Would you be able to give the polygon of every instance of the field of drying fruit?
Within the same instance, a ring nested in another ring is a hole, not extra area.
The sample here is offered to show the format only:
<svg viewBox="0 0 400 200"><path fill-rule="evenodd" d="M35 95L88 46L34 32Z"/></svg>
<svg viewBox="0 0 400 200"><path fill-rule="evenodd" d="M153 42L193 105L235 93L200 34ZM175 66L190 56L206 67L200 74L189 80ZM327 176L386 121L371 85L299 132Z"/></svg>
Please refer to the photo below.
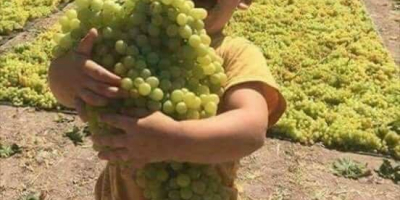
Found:
<svg viewBox="0 0 400 200"><path fill-rule="evenodd" d="M237 183L241 197L245 200L300 199L338 199L383 200L400 199L400 167L399 163L400 151L400 4L398 0L375 1L371 0L284 0L256 0L249 11L236 13L226 30L226 34L246 37L261 48L288 102L288 110L278 124L269 131L265 146L254 154L243 160ZM60 26L56 24L64 11L71 8L70 0L4 0L0 5L0 199L10 200L17 199L93 199L94 184L105 163L99 160L92 148L88 129L73 112L58 105L47 87L47 71L49 63L53 58L54 36L59 37Z"/></svg>

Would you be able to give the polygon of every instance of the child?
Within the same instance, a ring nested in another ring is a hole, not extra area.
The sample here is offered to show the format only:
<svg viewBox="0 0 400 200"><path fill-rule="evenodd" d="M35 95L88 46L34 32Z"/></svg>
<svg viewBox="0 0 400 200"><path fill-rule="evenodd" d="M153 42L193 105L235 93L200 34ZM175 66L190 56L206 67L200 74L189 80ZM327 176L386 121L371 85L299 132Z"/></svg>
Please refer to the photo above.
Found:
<svg viewBox="0 0 400 200"><path fill-rule="evenodd" d="M221 176L224 184L232 193L232 199L237 199L237 193L233 185L239 160L260 148L263 144L267 128L276 123L284 111L286 106L285 101L278 90L261 51L245 39L225 37L222 33L223 28L230 19L236 8L246 9L251 5L251 0L194 0L196 7L201 7L210 11L205 23L208 34L212 36L213 42L212 46L224 60L224 66L229 79L226 87L226 91L219 106L220 110L219 115L208 119L187 121L177 121L159 112L146 115L135 110L122 114L105 114L100 117L102 121L127 132L117 136L99 137L93 137L94 144L110 146L118 150L98 153L100 158L111 161L120 160L133 161L136 168L143 166L147 163L167 161L190 162L195 163L214 164ZM76 108L82 119L86 119L83 107L84 103L95 106L106 106L110 98L122 98L125 94L119 90L120 78L90 60L90 55L94 41L97 35L96 30L91 30L79 45L75 53L70 53L54 61L51 66L49 74L49 80L52 91L59 102L68 107ZM144 200L142 193L132 177L123 173L121 167L108 165L101 175L96 185L96 200Z"/></svg>

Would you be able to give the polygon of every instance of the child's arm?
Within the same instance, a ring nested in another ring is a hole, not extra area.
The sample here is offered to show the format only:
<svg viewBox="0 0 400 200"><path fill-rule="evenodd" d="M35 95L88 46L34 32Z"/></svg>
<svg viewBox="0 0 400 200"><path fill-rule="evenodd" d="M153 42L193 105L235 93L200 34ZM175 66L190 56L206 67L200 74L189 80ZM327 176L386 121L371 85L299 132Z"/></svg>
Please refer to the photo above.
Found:
<svg viewBox="0 0 400 200"><path fill-rule="evenodd" d="M149 162L155 162L172 160L184 162L203 163L218 163L229 161L237 160L255 151L263 145L268 123L268 109L266 100L262 94L262 84L253 82L239 85L230 89L225 95L223 113L215 117L208 119L177 122L159 112L144 118L138 119L123 115L108 114L101 116L101 120L111 125L123 130L128 134L113 136L94 136L93 139L96 144L108 146L120 149L112 152L101 152L99 156L104 159L111 160L146 160Z"/></svg>
<svg viewBox="0 0 400 200"><path fill-rule="evenodd" d="M181 122L182 132L184 135L188 135L191 141L183 144L182 151L177 151L175 160L205 163L217 163L236 160L248 155L255 151L263 145L268 124L268 109L266 101L262 93L262 85L258 83L245 83L232 88L224 95L224 104L223 113L213 118L196 121L187 121Z"/></svg>
<svg viewBox="0 0 400 200"><path fill-rule="evenodd" d="M98 106L107 105L107 98L115 98L120 96L120 91L118 88L120 81L119 77L109 72L105 69L89 59L95 39L96 39L97 33L95 29L92 29L84 39L80 43L76 51L79 53L71 52L59 58L56 58L51 64L49 71L49 85L52 92L59 102L65 106L71 108L75 107L76 100L81 99L90 105Z"/></svg>

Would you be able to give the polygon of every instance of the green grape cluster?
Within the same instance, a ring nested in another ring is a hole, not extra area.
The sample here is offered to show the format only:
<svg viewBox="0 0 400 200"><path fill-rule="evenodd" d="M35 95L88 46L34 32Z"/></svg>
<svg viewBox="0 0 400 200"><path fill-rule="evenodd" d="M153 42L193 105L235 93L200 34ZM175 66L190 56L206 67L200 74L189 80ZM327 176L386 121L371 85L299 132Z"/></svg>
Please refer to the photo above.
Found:
<svg viewBox="0 0 400 200"><path fill-rule="evenodd" d="M229 192L221 185L222 181L216 169L212 166L196 164L182 163L170 162L172 163L165 163L153 164L143 169L136 171L135 178L137 185L144 190L143 194L146 199L189 200L228 200L230 196Z"/></svg>
<svg viewBox="0 0 400 200"><path fill-rule="evenodd" d="M117 133L113 128L99 122L97 117L99 112L117 112L122 109L131 108L138 108L153 112L160 111L178 120L195 120L211 117L217 114L218 106L227 78L223 66L223 60L210 45L212 40L206 33L203 20L207 17L207 10L196 8L193 2L189 0L134 0L122 2L110 0L75 0L76 9L68 10L59 20L62 32L55 35L54 40L58 44L54 49L55 55L60 55L73 48L89 29L96 28L99 34L93 50L93 60L121 77L121 88L129 93L130 97L103 108L88 107L90 115L89 125L94 134L113 134ZM166 199L175 200L182 199L186 200L200 199L211 200L228 199L229 195L224 193L221 179L212 166L203 166L187 163L155 163L147 166L137 174L136 181L144 190L144 196L151 200ZM95 149L106 149L110 147L95 147Z"/></svg>
<svg viewBox="0 0 400 200"><path fill-rule="evenodd" d="M131 98L125 100L125 105L145 108L151 111L161 111L177 119L200 119L216 115L219 101L219 95L223 93L223 85L227 82L227 77L222 66L223 61L210 46L211 40L204 29L204 20L207 15L205 10L194 7L194 3L186 0L162 1L155 0L131 1L121 4L115 1L80 0L75 2L78 10L73 9L69 10L59 20L63 33L56 34L54 39L58 45L55 49L55 53L61 53L71 49L87 30L93 27L99 30L100 35L94 48L93 59L111 71L123 77L121 87L131 94Z"/></svg>

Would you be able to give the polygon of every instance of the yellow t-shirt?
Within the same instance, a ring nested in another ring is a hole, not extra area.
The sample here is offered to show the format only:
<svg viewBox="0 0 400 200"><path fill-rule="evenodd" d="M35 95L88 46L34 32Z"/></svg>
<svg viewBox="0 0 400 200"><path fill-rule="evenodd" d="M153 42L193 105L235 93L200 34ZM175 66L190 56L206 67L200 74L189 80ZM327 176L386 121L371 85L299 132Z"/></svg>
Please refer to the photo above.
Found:
<svg viewBox="0 0 400 200"><path fill-rule="evenodd" d="M262 53L257 47L246 40L242 38L237 38L225 37L221 35L213 39L213 46L218 54L224 59L224 67L228 78L228 82L225 89L227 90L233 86L247 82L259 82L264 84L264 95L268 105L269 111L269 126L274 125L279 119L286 108L286 103L278 89L278 87L267 66ZM95 190L96 200L145 200L140 189L135 183L134 179L122 170L120 166L112 165L107 165L106 169L102 173L99 178ZM231 200L236 200L238 195L234 183L239 162L222 163L215 166L222 178L225 187L231 194Z"/></svg>

